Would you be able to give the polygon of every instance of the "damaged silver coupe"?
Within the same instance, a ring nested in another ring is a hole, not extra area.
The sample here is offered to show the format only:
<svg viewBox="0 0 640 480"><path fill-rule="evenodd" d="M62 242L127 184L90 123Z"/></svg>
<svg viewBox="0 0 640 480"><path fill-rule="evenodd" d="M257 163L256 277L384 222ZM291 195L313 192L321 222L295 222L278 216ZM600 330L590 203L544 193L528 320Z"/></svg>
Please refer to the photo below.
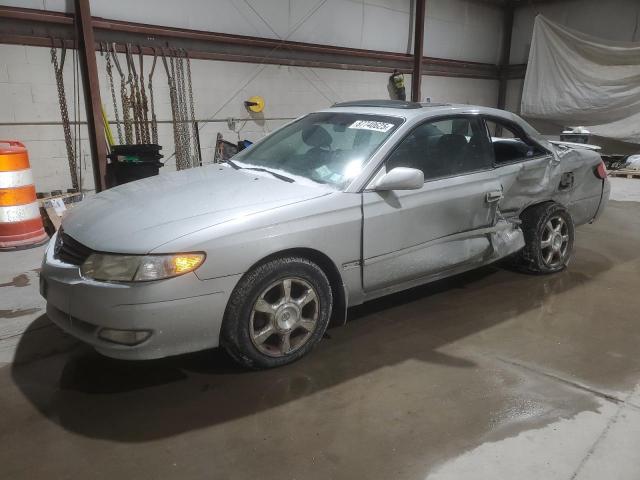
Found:
<svg viewBox="0 0 640 480"><path fill-rule="evenodd" d="M603 162L595 151L550 144L519 117L500 110L462 105L442 105L392 101L347 102L303 117L279 129L222 165L210 165L131 183L98 194L70 212L48 247L42 267L41 286L49 317L63 329L90 344L105 355L127 359L148 359L222 346L240 363L257 369L287 364L306 354L321 339L329 323L345 321L347 307L510 257L528 272L551 273L565 268L571 258L576 226L595 220L608 201L609 187Z"/></svg>

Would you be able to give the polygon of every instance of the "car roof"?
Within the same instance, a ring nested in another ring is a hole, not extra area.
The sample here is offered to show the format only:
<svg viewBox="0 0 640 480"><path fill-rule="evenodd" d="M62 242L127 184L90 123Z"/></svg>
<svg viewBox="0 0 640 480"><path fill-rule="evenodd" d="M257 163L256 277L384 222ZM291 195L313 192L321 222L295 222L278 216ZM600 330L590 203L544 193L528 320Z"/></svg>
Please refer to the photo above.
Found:
<svg viewBox="0 0 640 480"><path fill-rule="evenodd" d="M447 103L424 103L380 99L376 100L362 100L337 103L328 109L320 110L322 112L339 112L371 115L392 116L404 119L410 123L414 120L418 121L432 117L461 114L479 114L508 121L520 126L529 136L539 142L548 149L552 149L551 145L529 124L519 116L511 112L494 108L475 105Z"/></svg>
<svg viewBox="0 0 640 480"><path fill-rule="evenodd" d="M423 103L395 100L360 100L337 103L322 112L339 111L347 113L353 113L395 116L407 119L418 117L424 117L439 116L445 114L482 114L501 118L519 123L522 122L520 118L510 112L493 108L475 105L444 103Z"/></svg>

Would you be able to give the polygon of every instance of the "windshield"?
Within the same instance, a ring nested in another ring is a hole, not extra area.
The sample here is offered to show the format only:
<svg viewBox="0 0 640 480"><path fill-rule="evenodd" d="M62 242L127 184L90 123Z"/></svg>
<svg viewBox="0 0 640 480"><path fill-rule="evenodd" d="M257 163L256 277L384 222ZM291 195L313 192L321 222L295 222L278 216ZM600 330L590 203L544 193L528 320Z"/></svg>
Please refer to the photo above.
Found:
<svg viewBox="0 0 640 480"><path fill-rule="evenodd" d="M342 189L359 174L377 149L404 120L396 117L333 112L309 114L297 121L280 129L259 143L244 150L233 158L232 163L241 168L260 168L286 176L296 181L306 179L338 189Z"/></svg>

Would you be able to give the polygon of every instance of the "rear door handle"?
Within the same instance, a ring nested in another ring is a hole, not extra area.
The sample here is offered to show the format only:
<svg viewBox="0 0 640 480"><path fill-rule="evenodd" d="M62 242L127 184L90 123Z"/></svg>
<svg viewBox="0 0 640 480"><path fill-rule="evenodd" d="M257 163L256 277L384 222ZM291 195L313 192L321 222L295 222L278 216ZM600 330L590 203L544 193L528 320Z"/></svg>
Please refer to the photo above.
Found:
<svg viewBox="0 0 640 480"><path fill-rule="evenodd" d="M503 198L503 194L502 191L491 191L486 193L486 202L489 203L494 203L499 201Z"/></svg>

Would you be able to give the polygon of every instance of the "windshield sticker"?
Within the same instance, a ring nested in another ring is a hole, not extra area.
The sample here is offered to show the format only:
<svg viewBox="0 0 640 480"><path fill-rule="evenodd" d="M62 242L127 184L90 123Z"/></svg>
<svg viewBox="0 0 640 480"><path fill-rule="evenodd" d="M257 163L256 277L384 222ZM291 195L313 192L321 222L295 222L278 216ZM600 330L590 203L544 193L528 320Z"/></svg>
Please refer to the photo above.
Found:
<svg viewBox="0 0 640 480"><path fill-rule="evenodd" d="M368 130L382 132L386 132L390 130L394 125L390 123L381 122L366 120L357 120L347 128L353 129Z"/></svg>

